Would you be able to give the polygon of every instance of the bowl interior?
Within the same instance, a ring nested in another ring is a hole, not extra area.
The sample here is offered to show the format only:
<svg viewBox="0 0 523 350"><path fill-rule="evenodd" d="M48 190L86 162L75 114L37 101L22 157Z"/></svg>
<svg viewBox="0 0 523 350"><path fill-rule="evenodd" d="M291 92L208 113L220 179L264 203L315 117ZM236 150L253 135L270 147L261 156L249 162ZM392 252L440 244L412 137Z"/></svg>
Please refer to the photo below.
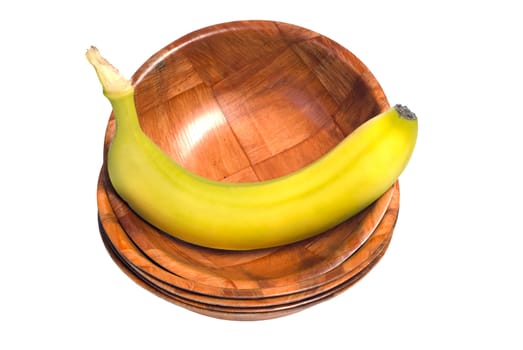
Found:
<svg viewBox="0 0 523 350"><path fill-rule="evenodd" d="M152 56L133 76L137 109L142 127L147 135L175 160L195 173L212 179L237 182L266 180L292 172L317 159L333 147L360 124L389 106L380 85L364 64L348 50L328 38L306 29L288 24L269 21L239 21L211 26L189 34L175 41ZM114 121L112 115L108 124L105 142L106 152L114 132Z"/></svg>

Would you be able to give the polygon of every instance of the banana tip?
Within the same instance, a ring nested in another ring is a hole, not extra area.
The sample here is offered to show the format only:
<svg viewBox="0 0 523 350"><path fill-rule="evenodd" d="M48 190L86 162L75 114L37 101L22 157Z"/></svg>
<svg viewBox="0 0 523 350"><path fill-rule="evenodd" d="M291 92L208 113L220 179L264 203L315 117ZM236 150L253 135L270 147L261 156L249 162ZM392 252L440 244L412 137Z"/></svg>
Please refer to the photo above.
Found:
<svg viewBox="0 0 523 350"><path fill-rule="evenodd" d="M400 104L396 104L394 107L401 117L408 120L417 120L417 117L415 113L411 111L408 107Z"/></svg>

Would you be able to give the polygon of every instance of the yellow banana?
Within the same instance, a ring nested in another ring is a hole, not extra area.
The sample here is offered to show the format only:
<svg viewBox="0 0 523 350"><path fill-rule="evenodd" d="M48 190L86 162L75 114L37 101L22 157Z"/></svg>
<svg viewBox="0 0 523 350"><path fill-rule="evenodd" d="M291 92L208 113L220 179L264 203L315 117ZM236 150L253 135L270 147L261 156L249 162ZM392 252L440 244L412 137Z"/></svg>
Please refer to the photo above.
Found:
<svg viewBox="0 0 523 350"><path fill-rule="evenodd" d="M418 126L417 117L406 107L398 105L372 118L358 128L328 153L313 163L291 174L272 180L248 183L225 183L200 177L179 165L146 136L139 125L134 99L134 87L92 46L87 52L86 56L95 69L103 88L104 94L111 103L116 123L115 134L109 149L107 159L109 178L116 191L138 215L157 228L177 238L200 246L232 250L245 250L271 247L295 242L318 234L342 222L367 207L393 185L408 163L416 143Z"/></svg>

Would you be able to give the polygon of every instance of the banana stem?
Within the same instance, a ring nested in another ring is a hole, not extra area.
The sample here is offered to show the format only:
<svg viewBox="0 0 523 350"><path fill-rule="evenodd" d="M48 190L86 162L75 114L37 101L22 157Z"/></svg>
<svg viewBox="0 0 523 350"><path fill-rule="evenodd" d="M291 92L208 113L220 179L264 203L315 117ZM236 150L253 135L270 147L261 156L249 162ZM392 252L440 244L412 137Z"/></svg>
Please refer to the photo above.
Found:
<svg viewBox="0 0 523 350"><path fill-rule="evenodd" d="M130 94L134 94L134 88L129 80L125 78L122 74L103 57L101 55L99 51L96 47L92 46L86 51L86 57L94 68L101 83L103 88L104 95L111 100L119 98Z"/></svg>
<svg viewBox="0 0 523 350"><path fill-rule="evenodd" d="M113 108L114 117L116 121L116 129L123 128L128 130L128 135L133 135L141 130L138 120L134 97L134 88L130 81L126 79L122 74L103 57L101 55L96 47L92 46L87 51L86 56L88 60L94 67L103 88L104 95L107 97Z"/></svg>

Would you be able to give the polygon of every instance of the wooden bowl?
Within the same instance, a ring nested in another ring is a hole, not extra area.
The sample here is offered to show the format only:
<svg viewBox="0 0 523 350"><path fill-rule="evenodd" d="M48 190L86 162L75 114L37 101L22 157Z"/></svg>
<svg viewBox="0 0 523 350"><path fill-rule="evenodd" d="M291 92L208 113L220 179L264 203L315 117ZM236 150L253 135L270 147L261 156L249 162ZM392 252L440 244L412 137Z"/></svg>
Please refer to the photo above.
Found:
<svg viewBox="0 0 523 350"><path fill-rule="evenodd" d="M285 23L266 21L239 21L211 26L186 35L163 48L146 61L133 76L139 120L146 134L176 161L197 174L213 179L234 182L267 180L297 170L322 156L367 119L390 107L379 84L364 64L349 51L335 42L315 32ZM353 268L352 275L342 268L350 264L349 260L368 242L379 226L386 242L390 239L398 211L389 210L393 197L400 195L397 184L362 213L335 228L309 240L286 246L257 251L235 252L207 249L182 242L164 234L142 220L117 195L108 180L105 168L106 153L114 133L114 117L110 115L104 142L104 160L98 188L98 202L101 228L112 251L134 274L168 294L206 305L213 303L234 313L237 308L246 307L264 309L315 298L341 288L366 268ZM365 266L373 266L371 258Z"/></svg>

